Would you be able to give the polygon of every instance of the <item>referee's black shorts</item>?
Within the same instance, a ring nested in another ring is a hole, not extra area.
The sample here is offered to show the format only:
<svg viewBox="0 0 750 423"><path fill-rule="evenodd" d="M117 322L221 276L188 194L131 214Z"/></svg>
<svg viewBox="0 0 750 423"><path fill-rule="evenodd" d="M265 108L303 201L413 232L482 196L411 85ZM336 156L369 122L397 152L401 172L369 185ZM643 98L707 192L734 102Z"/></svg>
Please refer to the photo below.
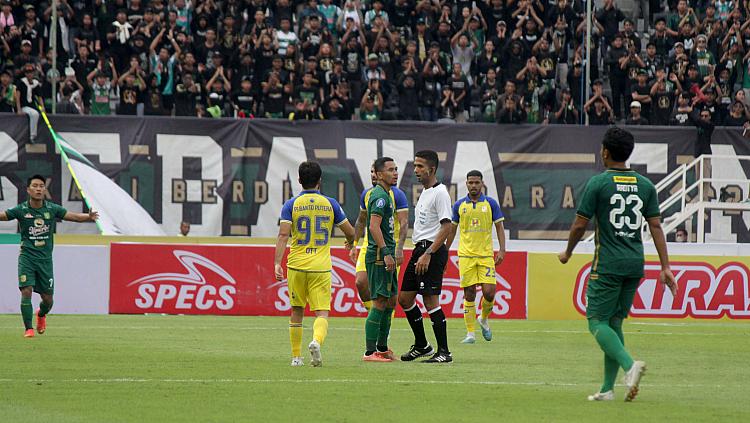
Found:
<svg viewBox="0 0 750 423"><path fill-rule="evenodd" d="M432 252L432 256L426 273L418 276L415 271L416 261L423 255L425 251L432 243L429 241L420 241L415 246L408 264L405 271L401 287L401 291L416 291L422 295L438 295L441 293L443 277L448 258L448 250L444 245Z"/></svg>

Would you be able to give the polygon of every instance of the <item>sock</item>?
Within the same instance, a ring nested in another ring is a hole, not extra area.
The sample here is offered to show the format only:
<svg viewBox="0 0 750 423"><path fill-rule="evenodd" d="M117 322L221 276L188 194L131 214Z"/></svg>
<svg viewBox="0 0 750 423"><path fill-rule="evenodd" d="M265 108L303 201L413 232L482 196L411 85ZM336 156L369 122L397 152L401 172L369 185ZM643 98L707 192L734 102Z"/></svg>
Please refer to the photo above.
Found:
<svg viewBox="0 0 750 423"><path fill-rule="evenodd" d="M370 309L365 326L366 352L375 351L380 331L381 322L382 320L384 311L373 307Z"/></svg>
<svg viewBox="0 0 750 423"><path fill-rule="evenodd" d="M319 345L323 345L324 342L327 335L328 325L328 319L324 317L318 317L314 320L313 329L313 339L318 342Z"/></svg>
<svg viewBox="0 0 750 423"><path fill-rule="evenodd" d="M486 321L491 313L494 306L494 301L488 301L487 299L483 297L482 302L481 317L483 321Z"/></svg>
<svg viewBox="0 0 750 423"><path fill-rule="evenodd" d="M26 330L33 329L32 321L33 317L33 308L31 298L21 298L21 312L24 324Z"/></svg>
<svg viewBox="0 0 750 423"><path fill-rule="evenodd" d="M415 340L414 344L417 348L421 348L427 346L427 342L423 324L423 320L421 311L415 302L412 307L404 310L406 314L407 319L413 332Z"/></svg>
<svg viewBox="0 0 750 423"><path fill-rule="evenodd" d="M302 323L295 323L289 322L289 331L292 354L292 357L301 357L301 347L303 331Z"/></svg>
<svg viewBox="0 0 750 423"><path fill-rule="evenodd" d="M604 359L604 380L600 392L606 392L613 389L615 384L620 365L617 361L605 354ZM622 331L622 326L623 320L619 318L610 318L609 325L616 334L624 346L624 335Z"/></svg>
<svg viewBox="0 0 750 423"><path fill-rule="evenodd" d="M589 319L589 330L595 338L600 347L610 358L614 360L626 371L632 368L633 360L627 351L626 351L622 342L615 331L611 328L607 322L593 319Z"/></svg>
<svg viewBox="0 0 750 423"><path fill-rule="evenodd" d="M475 331L475 327L476 313L475 302L473 301L464 300L464 320L467 331L467 333L473 334Z"/></svg>
<svg viewBox="0 0 750 423"><path fill-rule="evenodd" d="M372 301L370 300L366 301L363 301L362 303L363 305L368 311L372 309Z"/></svg>
<svg viewBox="0 0 750 423"><path fill-rule="evenodd" d="M42 317L48 314L51 309L53 305L53 301L48 302L50 303L45 303L43 300L40 304L40 310L39 314L41 318Z"/></svg>
<svg viewBox="0 0 750 423"><path fill-rule="evenodd" d="M429 313L432 323L433 329L436 339L438 346L438 350L445 353L449 353L448 345L447 340L447 329L446 318L444 313L439 306L434 309L429 311Z"/></svg>
<svg viewBox="0 0 750 423"><path fill-rule="evenodd" d="M393 310L394 309L386 308L382 312L382 316L380 324L379 333L377 341L377 351L384 352L388 351L388 338L390 330L391 325L391 321Z"/></svg>

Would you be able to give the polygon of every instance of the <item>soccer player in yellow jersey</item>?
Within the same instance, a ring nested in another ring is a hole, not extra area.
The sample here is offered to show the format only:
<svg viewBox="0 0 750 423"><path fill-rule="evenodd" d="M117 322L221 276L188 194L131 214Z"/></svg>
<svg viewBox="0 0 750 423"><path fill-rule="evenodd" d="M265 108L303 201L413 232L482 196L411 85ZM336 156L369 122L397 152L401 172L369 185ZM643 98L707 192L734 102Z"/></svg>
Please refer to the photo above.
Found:
<svg viewBox="0 0 750 423"><path fill-rule="evenodd" d="M468 195L455 203L453 207L452 228L446 243L451 245L456 235L457 229L460 229L459 247L458 251L460 279L460 285L464 290L464 317L467 334L462 344L475 344L476 296L477 285L481 285L482 295L482 309L481 316L478 320L484 339L490 341L493 337L487 321L493 307L496 290L495 267L501 263L505 254L504 216L496 200L483 194L483 174L477 170L472 170L467 175ZM492 226L498 235L499 250L493 253Z"/></svg>
<svg viewBox="0 0 750 423"><path fill-rule="evenodd" d="M338 226L345 234L347 248L351 248L354 236L354 230L337 201L320 193L322 170L318 163L308 161L300 164L298 169L299 181L303 189L300 194L286 202L282 209L274 263L276 280L284 280L284 270L281 263L291 233L291 243L290 252L287 258L288 284L292 308L289 329L292 354L291 366L302 366L301 346L303 330L302 323L305 306L309 304L310 309L316 316L313 326L313 339L307 347L312 357L311 363L315 368L322 365L321 347L327 334L331 297L331 269L330 240L334 225Z"/></svg>
<svg viewBox="0 0 750 423"><path fill-rule="evenodd" d="M360 200L360 212L355 225L355 246L361 237L362 241L359 251L355 248L350 251L350 258L356 265L356 286L360 299L367 310L371 310L372 304L367 275L365 260L365 255L368 245L368 235L366 226L367 214L367 207L373 188L379 183L373 166L370 173L372 186L363 190ZM405 193L397 187L397 180L394 180L393 185L389 191L392 203L395 204L396 218L396 224L394 230L394 238L397 244L395 254L396 263L400 266L403 260L403 250L406 239L408 224L408 203ZM401 232L400 228L406 228ZM397 267L396 271L397 275L399 271Z"/></svg>

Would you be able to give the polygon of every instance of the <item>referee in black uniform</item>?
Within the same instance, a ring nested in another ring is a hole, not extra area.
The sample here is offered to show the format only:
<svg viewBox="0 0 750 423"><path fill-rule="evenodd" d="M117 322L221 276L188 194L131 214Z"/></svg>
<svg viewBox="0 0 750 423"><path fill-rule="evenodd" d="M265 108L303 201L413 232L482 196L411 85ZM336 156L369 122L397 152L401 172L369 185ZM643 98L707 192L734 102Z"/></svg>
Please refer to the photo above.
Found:
<svg viewBox="0 0 750 423"><path fill-rule="evenodd" d="M415 245L411 258L406 268L398 298L399 303L405 312L415 338L414 343L409 351L401 356L401 361L412 361L418 358L432 354L432 357L423 362L436 363L448 363L453 360L447 344L447 331L445 315L440 306L439 302L442 286L443 275L448 257L448 248L444 245L451 229L451 199L445 185L438 182L436 177L439 160L436 152L429 150L416 152L414 162L414 172L424 188L415 207L415 219L412 239ZM437 343L437 351L427 342L422 320L422 314L415 301L417 294L421 294L431 319Z"/></svg>

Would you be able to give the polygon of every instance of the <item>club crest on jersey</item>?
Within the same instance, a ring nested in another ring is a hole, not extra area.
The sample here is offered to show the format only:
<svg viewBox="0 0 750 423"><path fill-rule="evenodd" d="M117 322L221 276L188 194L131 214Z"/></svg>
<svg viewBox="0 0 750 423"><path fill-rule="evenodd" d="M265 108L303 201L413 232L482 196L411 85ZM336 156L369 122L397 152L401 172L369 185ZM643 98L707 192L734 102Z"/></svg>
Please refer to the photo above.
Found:
<svg viewBox="0 0 750 423"><path fill-rule="evenodd" d="M49 212L45 212L44 214L44 218L46 219L50 219L51 217Z"/></svg>
<svg viewBox="0 0 750 423"><path fill-rule="evenodd" d="M25 283L27 280L27 276L24 274L19 276L19 280L21 283Z"/></svg>

